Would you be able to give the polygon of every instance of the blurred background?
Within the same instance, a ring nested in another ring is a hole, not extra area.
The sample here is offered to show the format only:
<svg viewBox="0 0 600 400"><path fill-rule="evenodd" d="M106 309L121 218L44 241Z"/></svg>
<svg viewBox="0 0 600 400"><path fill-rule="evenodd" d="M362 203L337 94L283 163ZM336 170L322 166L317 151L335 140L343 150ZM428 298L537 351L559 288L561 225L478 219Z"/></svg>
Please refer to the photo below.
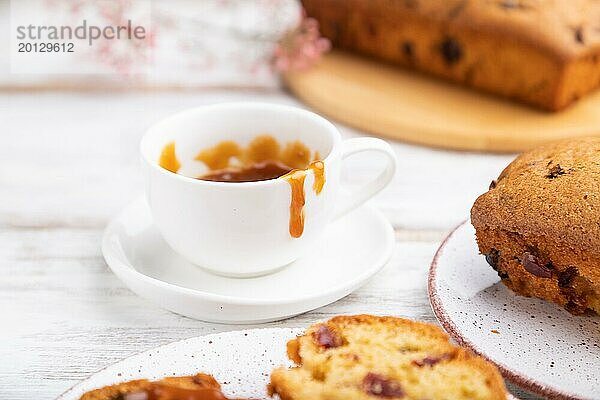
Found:
<svg viewBox="0 0 600 400"><path fill-rule="evenodd" d="M147 38L141 46L130 41L117 44L100 41L92 46L79 46L74 58L39 54L30 60L14 60L14 44L5 35L0 45L0 103L0 121L5 139L0 151L0 220L9 225L40 225L55 223L103 225L108 218L141 190L137 168L137 144L145 129L157 120L182 109L221 101L244 100L278 102L306 107L289 92L281 78L287 71L308 71L329 48L329 42L319 37L316 22L306 18L298 0L183 0L140 2L131 1L49 0L12 2L0 0L0 26L14 26L17 20L30 21L42 18L76 26L84 19L102 24L117 24L126 20L143 21L148 25ZM374 200L398 228L446 230L468 217L469 206L513 156L436 150L392 141L400 161L400 168L394 184ZM367 156L351 160L343 175L351 186L366 181L378 169L378 163ZM358 131L337 123L345 136L368 135L368 131Z"/></svg>

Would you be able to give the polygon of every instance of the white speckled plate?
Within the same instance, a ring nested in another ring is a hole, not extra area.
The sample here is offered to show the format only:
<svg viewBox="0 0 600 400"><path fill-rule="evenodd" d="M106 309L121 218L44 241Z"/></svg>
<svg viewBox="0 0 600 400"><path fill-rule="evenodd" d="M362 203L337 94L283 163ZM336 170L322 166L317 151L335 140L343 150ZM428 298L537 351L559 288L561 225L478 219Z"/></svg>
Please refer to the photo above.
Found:
<svg viewBox="0 0 600 400"><path fill-rule="evenodd" d="M311 253L297 260L275 273L255 278L229 278L212 274L188 262L170 248L154 225L148 205L142 197L133 202L111 222L105 230L102 246L103 254L110 268L131 290L161 307L192 318L221 323L258 323L282 319L318 308L344 297L364 284L385 265L391 256L394 248L394 231L390 224L380 212L368 206L363 206L330 224L319 239Z"/></svg>
<svg viewBox="0 0 600 400"><path fill-rule="evenodd" d="M442 244L432 263L429 276L429 295L433 310L441 324L456 341L489 359L499 367L505 378L528 391L553 399L600 399L600 316L573 316L558 306L536 299L517 296L502 284L496 273L478 253L474 230L470 223L465 222L454 230Z"/></svg>
<svg viewBox="0 0 600 400"><path fill-rule="evenodd" d="M98 372L62 394L55 400L78 400L81 395L89 390L124 381L143 378L154 380L167 376L191 375L200 372L210 373L221 383L224 393L228 396L262 399L267 399L266 387L270 374L275 366L292 366L286 355L286 342L301 333L303 329L270 328L235 331L192 338L176 342L129 357ZM509 395L508 400L517 400Z"/></svg>
<svg viewBox="0 0 600 400"><path fill-rule="evenodd" d="M61 395L55 400L78 400L83 393L101 387L124 381L143 378L154 380L169 376L192 375L199 372L212 374L221 384L224 392L228 397L267 398L266 387L269 380L270 373L274 367L291 365L286 355L286 343L303 330L299 329L272 328L235 331L192 338L172 343L129 357L98 372Z"/></svg>

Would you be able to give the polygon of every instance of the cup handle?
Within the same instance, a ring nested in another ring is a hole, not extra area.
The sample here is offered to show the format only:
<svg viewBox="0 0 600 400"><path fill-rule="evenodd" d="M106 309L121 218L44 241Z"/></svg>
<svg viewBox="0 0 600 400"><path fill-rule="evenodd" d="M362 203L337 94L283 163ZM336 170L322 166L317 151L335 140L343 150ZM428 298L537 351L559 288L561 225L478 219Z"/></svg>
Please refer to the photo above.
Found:
<svg viewBox="0 0 600 400"><path fill-rule="evenodd" d="M395 173L397 165L396 155L389 144L383 140L379 139L366 137L367 138L356 138L347 140L342 143L342 161L352 155L367 151L376 151L384 154L387 159L387 164L384 170L372 181L368 183L361 188L351 193L342 194L341 199L338 203L334 215L334 219L338 219L367 201L387 186L392 179Z"/></svg>

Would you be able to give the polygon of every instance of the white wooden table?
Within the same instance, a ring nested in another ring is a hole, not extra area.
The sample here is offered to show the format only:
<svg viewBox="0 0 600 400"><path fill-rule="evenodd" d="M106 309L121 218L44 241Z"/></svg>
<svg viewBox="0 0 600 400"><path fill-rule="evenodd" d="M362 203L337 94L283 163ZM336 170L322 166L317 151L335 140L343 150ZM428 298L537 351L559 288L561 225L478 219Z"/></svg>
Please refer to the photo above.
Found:
<svg viewBox="0 0 600 400"><path fill-rule="evenodd" d="M243 328L239 326L210 324L182 317L160 309L133 294L107 268L100 251L100 238L107 220L142 191L138 167L137 145L145 128L158 119L179 110L217 101L248 99L298 104L282 92L242 92L210 91L190 93L8 93L0 95L0 398L8 400L53 399L70 386L99 369L131 354L173 341L194 336ZM470 205L513 156L498 156L440 151L394 143L400 162L399 172L393 184L372 201L390 218L396 229L397 245L393 258L384 270L363 288L338 302L298 317L265 326L301 326L338 314L367 313L388 314L435 322L427 297L426 277L429 264L440 242L451 227L467 217ZM355 183L368 178L378 165L365 158L355 159L345 172L345 177ZM341 127L346 138L357 134L353 130ZM521 398L534 398L518 393Z"/></svg>

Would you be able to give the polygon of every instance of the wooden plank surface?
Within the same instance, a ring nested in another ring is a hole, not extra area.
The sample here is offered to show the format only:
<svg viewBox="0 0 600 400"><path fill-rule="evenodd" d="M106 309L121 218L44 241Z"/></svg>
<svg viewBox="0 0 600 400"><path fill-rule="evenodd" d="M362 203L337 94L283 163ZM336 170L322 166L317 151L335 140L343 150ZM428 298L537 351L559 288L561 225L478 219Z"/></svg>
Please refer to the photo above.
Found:
<svg viewBox="0 0 600 400"><path fill-rule="evenodd" d="M199 93L84 94L80 93L0 94L0 122L2 142L0 149L0 307L2 314L0 333L0 399L14 400L53 399L70 386L99 369L132 354L179 339L248 327L209 324L179 316L160 309L133 294L110 272L101 255L100 242L102 231L109 218L143 190L138 168L137 145L145 128L162 117L185 108L218 101L253 99L291 104L299 104L284 93L213 92ZM289 320L260 326L302 326L333 315L363 312L404 316L431 322L435 321L427 299L426 276L430 261L441 240L452 226L466 217L473 200L512 157L447 152L394 143L400 162L400 170L393 185L372 201L395 223L397 243L393 258L381 273L360 290L333 304ZM376 172L379 164L367 157L354 159L344 171L346 180L358 184ZM358 132L342 127L344 137L354 137Z"/></svg>
<svg viewBox="0 0 600 400"><path fill-rule="evenodd" d="M318 66L304 72L288 74L286 81L291 90L308 104L326 115L363 130L396 139L443 148L501 152L520 151L528 149L547 141L580 136L600 135L600 91L584 98L572 107L560 113L548 113L490 96L423 75L338 51L334 51L324 57Z"/></svg>

